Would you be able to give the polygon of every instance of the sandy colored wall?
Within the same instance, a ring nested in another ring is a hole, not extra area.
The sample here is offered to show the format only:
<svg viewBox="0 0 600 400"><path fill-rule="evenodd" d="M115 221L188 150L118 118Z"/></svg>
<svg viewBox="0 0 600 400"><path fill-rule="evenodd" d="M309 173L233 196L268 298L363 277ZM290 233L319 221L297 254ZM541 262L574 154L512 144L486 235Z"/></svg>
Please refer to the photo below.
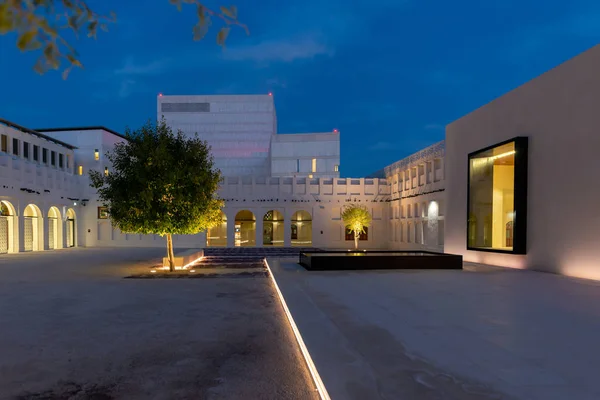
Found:
<svg viewBox="0 0 600 400"><path fill-rule="evenodd" d="M447 212L445 228L445 252L463 254L466 260L510 267L541 270L600 280L600 215L597 211L600 200L600 113L597 108L600 103L600 45L591 49L447 126L446 135L446 186ZM528 207L527 255L511 255L471 251L466 251L468 154L517 136L529 136Z"/></svg>

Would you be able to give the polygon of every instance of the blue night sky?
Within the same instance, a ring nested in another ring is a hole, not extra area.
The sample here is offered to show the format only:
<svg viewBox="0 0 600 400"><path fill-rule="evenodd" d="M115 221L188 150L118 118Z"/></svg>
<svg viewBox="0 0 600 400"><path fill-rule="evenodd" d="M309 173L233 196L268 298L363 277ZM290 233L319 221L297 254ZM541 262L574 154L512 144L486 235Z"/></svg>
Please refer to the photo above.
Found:
<svg viewBox="0 0 600 400"><path fill-rule="evenodd" d="M127 125L135 129L156 114L156 94L249 94L274 93L280 133L320 132L340 129L342 137L342 176L364 176L443 138L446 124L600 42L600 2L591 0L499 1L468 0L463 2L400 0L359 1L331 0L228 0L238 6L240 20L248 25L252 35L246 36L241 29L233 29L224 51L215 44L215 26L204 41L192 42L191 29L195 21L195 9L188 5L181 14L165 0L91 1L98 12L117 11L119 22L95 40L84 38L74 43L86 68L74 70L66 82L54 70L41 77L31 70L37 55L20 53L14 48L15 36L0 36L0 116L30 128L101 125L122 132ZM207 5L223 4L208 0Z"/></svg>

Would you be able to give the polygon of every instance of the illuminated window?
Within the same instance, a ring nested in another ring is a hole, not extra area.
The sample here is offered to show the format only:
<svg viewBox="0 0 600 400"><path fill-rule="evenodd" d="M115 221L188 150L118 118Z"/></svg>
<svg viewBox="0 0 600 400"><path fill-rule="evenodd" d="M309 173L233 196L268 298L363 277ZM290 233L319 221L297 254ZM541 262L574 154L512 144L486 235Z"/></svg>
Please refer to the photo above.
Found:
<svg viewBox="0 0 600 400"><path fill-rule="evenodd" d="M7 153L8 153L8 136L3 134L1 136L0 147L0 151Z"/></svg>
<svg viewBox="0 0 600 400"><path fill-rule="evenodd" d="M507 142L469 154L468 197L467 248L474 250L496 251L520 254L525 254L527 169L527 138L519 137Z"/></svg>
<svg viewBox="0 0 600 400"><path fill-rule="evenodd" d="M312 160L312 172L317 172L317 160L318 159L314 158Z"/></svg>
<svg viewBox="0 0 600 400"><path fill-rule="evenodd" d="M104 170L104 175L107 176L109 175L109 172L108 167L105 167Z"/></svg>
<svg viewBox="0 0 600 400"><path fill-rule="evenodd" d="M334 172L339 172L339 165L334 165Z"/></svg>
<svg viewBox="0 0 600 400"><path fill-rule="evenodd" d="M78 167L78 175L83 175L83 167L84 166L80 165Z"/></svg>
<svg viewBox="0 0 600 400"><path fill-rule="evenodd" d="M345 230L345 240L348 241L354 241L354 231L352 230L348 227L346 227ZM359 241L367 241L368 239L368 227L364 227L362 233L360 233L359 237Z"/></svg>
<svg viewBox="0 0 600 400"><path fill-rule="evenodd" d="M99 151L100 150L96 149L94 151L94 158L96 161L99 160L100 156L99 158Z"/></svg>
<svg viewBox="0 0 600 400"><path fill-rule="evenodd" d="M309 174L308 177L312 179L313 178L313 174Z"/></svg>

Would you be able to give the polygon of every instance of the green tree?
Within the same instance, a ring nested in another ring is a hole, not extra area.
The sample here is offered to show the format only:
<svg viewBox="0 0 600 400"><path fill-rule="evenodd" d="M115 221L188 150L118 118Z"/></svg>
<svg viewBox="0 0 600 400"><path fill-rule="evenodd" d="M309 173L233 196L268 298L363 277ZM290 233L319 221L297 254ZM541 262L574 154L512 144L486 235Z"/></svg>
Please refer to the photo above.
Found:
<svg viewBox="0 0 600 400"><path fill-rule="evenodd" d="M371 215L367 207L363 205L353 204L344 207L342 214L342 220L344 221L346 228L350 229L354 234L355 249L359 248L358 247L358 242L360 234L365 232L365 227L369 227L371 223L372 219Z"/></svg>
<svg viewBox="0 0 600 400"><path fill-rule="evenodd" d="M112 224L124 233L147 234L156 234L166 237L170 271L174 270L173 234L195 234L215 226L222 221L220 211L224 202L215 195L222 177L220 171L214 167L214 162L208 144L196 136L188 139L180 130L175 134L163 119L156 124L148 123L135 132L125 131L129 141L116 144L113 150L107 153L107 158L112 164L112 169L109 173L90 171L91 186L97 190L100 199L106 207Z"/></svg>
<svg viewBox="0 0 600 400"><path fill-rule="evenodd" d="M116 14L112 11L105 14L100 14L88 6L89 0L0 0L0 34L17 33L17 47L22 51L42 50L34 67L35 71L42 74L51 69L58 69L62 61L66 61L68 65L63 72L64 80L73 67L83 67L76 50L62 34L71 30L77 38L83 32L86 36L96 38L98 30L108 31L108 24L116 22ZM217 43L223 47L232 26L239 26L248 33L247 26L240 22L237 17L237 6L221 6L218 10L205 6L205 0L167 0L180 11L184 3L195 7L198 20L192 29L193 40L200 40L205 36L214 19L221 22L222 26L217 34Z"/></svg>

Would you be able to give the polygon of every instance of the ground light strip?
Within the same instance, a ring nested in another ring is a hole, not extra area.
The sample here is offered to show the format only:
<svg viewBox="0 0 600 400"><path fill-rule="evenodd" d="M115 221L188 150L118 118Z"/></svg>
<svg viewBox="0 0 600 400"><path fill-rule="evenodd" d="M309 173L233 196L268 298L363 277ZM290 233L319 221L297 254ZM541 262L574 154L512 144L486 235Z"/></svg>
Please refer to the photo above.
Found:
<svg viewBox="0 0 600 400"><path fill-rule="evenodd" d="M331 399L320 376L307 348L303 340L299 330L291 314L281 291L280 290L273 273L265 257L264 262L276 290L288 320L296 338L298 344L301 350L320 397L323 400L331 400Z"/></svg>

